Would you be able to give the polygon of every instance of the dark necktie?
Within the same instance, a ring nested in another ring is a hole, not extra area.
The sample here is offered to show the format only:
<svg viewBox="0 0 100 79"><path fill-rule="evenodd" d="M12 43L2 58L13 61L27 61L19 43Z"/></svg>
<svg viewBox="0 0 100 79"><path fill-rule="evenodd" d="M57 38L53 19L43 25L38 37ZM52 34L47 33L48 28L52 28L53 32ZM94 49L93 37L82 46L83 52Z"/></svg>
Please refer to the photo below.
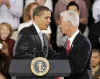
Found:
<svg viewBox="0 0 100 79"><path fill-rule="evenodd" d="M70 40L67 41L66 52L69 57L70 49Z"/></svg>

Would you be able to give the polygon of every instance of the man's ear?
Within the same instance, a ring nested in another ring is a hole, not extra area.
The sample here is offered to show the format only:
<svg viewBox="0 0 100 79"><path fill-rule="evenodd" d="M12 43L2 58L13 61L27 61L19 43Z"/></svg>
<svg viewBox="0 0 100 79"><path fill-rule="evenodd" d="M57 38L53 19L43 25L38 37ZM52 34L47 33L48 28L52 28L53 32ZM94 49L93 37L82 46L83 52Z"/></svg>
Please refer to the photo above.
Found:
<svg viewBox="0 0 100 79"><path fill-rule="evenodd" d="M58 20L56 21L58 21L58 25L61 25L63 18L61 15Z"/></svg>

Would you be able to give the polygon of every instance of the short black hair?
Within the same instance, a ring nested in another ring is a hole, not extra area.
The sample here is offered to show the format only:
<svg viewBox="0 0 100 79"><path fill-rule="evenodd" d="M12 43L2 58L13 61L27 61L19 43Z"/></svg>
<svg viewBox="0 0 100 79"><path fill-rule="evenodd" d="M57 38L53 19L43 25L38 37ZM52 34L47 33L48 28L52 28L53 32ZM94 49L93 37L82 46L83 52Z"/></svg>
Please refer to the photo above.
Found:
<svg viewBox="0 0 100 79"><path fill-rule="evenodd" d="M79 6L78 5L75 1L71 1L66 7L67 11L68 10L70 6L76 6L79 11Z"/></svg>
<svg viewBox="0 0 100 79"><path fill-rule="evenodd" d="M52 11L48 8L44 6L40 6L36 7L33 13L33 19L35 15L36 16L40 16L42 12L46 11L50 11L50 12Z"/></svg>

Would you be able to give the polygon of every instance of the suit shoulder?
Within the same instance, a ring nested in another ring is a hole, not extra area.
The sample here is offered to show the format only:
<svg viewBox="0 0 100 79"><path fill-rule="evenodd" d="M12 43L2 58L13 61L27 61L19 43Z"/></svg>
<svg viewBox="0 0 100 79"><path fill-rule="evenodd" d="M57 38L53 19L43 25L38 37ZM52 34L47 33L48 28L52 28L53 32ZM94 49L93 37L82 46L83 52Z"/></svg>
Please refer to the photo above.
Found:
<svg viewBox="0 0 100 79"><path fill-rule="evenodd" d="M33 24L29 22L23 22L25 23L21 23L18 28L18 32L20 32L23 28L28 27Z"/></svg>
<svg viewBox="0 0 100 79"><path fill-rule="evenodd" d="M89 39L83 35L81 34L80 34L78 42L81 44L79 45L85 45L91 48L91 44Z"/></svg>
<svg viewBox="0 0 100 79"><path fill-rule="evenodd" d="M33 29L31 25L30 27L26 27L22 29L19 33L20 34L27 34L25 35L29 34L32 34L34 31L34 27Z"/></svg>

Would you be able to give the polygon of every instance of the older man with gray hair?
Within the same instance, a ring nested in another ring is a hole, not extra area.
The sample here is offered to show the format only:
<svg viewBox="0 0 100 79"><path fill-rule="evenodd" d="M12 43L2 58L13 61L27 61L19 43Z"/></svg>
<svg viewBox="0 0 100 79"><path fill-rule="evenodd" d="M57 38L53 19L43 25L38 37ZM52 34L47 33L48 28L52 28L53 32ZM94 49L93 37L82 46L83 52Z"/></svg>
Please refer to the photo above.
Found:
<svg viewBox="0 0 100 79"><path fill-rule="evenodd" d="M67 21L67 20L72 22L73 25L77 27L79 26L79 14L78 16L76 12L75 14L77 15L73 15L73 13L71 17L69 14L66 14L66 11L64 11L59 15L64 16L64 20ZM57 30L60 30L59 34L57 34L57 38L59 38L57 40L57 44L59 47L64 45L65 42L68 37L63 35L63 36L62 35L62 33L60 29ZM58 37L60 37L61 35L62 37L62 39ZM68 17L69 17L69 18L68 19ZM59 26L60 26L60 25L59 24Z"/></svg>
<svg viewBox="0 0 100 79"><path fill-rule="evenodd" d="M78 29L79 23L79 17L77 13L71 10L67 11L63 11L60 15L60 26L59 26L63 34L67 35L68 36L68 40L66 42L64 46L65 50L66 57L69 61L71 68L71 74L68 78L67 76L67 79L90 79L90 74L89 76L88 72L90 69L90 62L91 50L91 46L89 40L80 33Z"/></svg>
<svg viewBox="0 0 100 79"><path fill-rule="evenodd" d="M63 34L67 34L68 37L72 36L73 32L76 32L76 31L79 32L78 27L79 26L79 15L75 12L71 10L68 11L64 11L60 14L60 22L62 23L60 24L60 28L62 28L61 30L62 30ZM70 33L71 35L69 35ZM63 27L63 28L62 27Z"/></svg>

